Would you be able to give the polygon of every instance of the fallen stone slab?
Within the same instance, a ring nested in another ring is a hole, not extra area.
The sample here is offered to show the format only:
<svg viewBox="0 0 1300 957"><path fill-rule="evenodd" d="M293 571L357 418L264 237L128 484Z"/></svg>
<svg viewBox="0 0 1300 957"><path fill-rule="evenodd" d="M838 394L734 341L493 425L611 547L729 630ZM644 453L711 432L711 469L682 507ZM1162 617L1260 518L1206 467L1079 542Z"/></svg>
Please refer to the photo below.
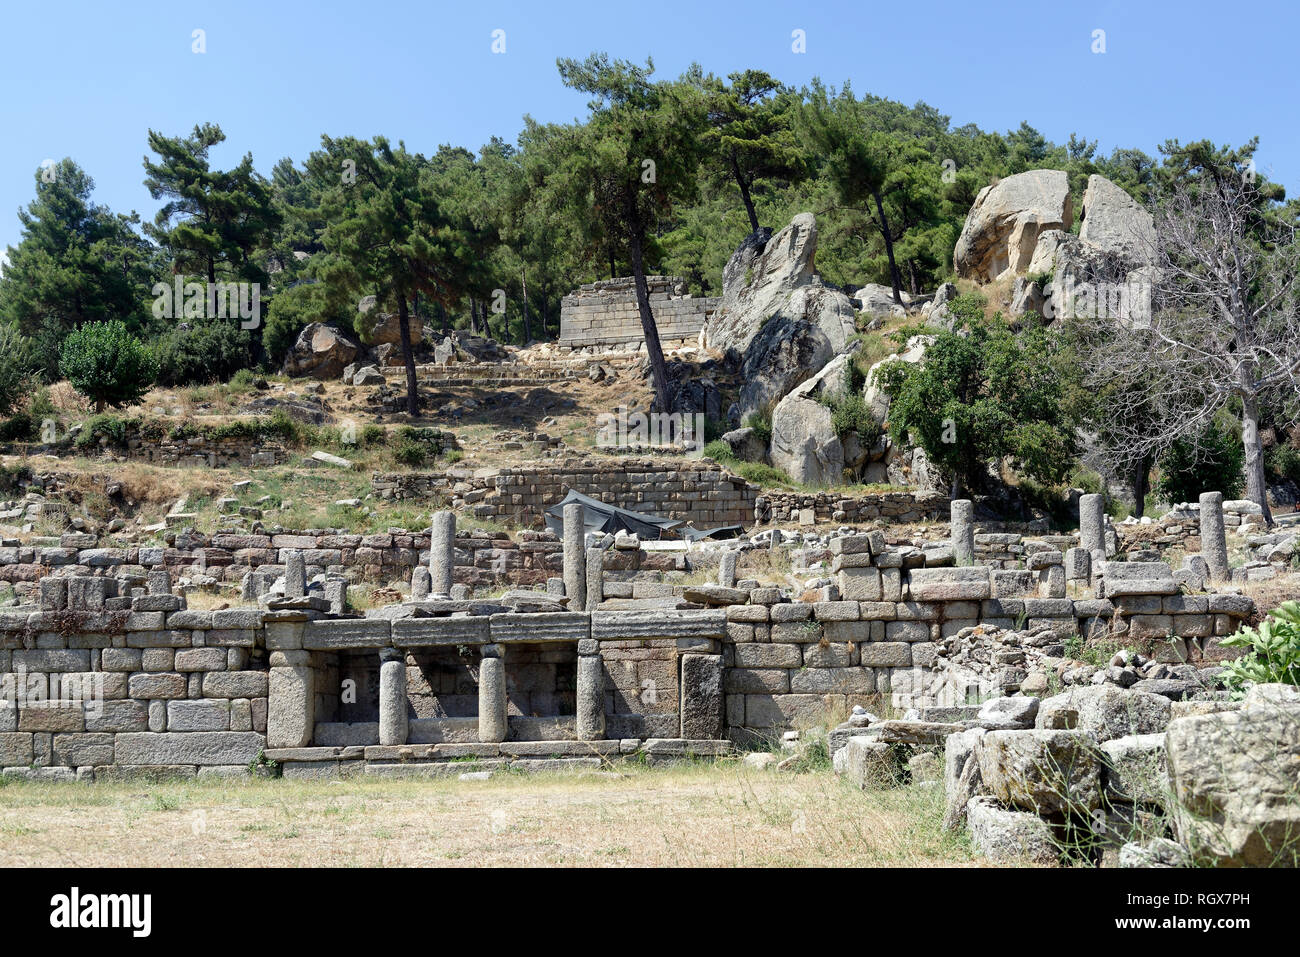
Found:
<svg viewBox="0 0 1300 957"><path fill-rule="evenodd" d="M966 730L963 724L899 720L887 720L871 725L868 729L878 740L887 744L911 744L915 745L936 744L943 744L949 735Z"/></svg>
<svg viewBox="0 0 1300 957"><path fill-rule="evenodd" d="M976 745L982 781L990 794L1003 805L1045 814L1089 811L1100 805L1102 757L1096 737L1091 732L1074 730L1001 730L987 732Z"/></svg>
<svg viewBox="0 0 1300 957"><path fill-rule="evenodd" d="M1040 729L1060 727L1070 712L1076 712L1075 728L1093 733L1100 742L1134 734L1162 733L1171 719L1171 701L1164 696L1107 684L1074 688L1041 701L1035 726Z"/></svg>
<svg viewBox="0 0 1300 957"><path fill-rule="evenodd" d="M977 796L970 799L966 811L966 819L973 848L993 863L1019 863L1056 864L1059 858L1059 852L1049 825L1034 813L1003 808L986 796Z"/></svg>
<svg viewBox="0 0 1300 957"><path fill-rule="evenodd" d="M1175 831L1180 843L1219 866L1300 866L1300 707L1281 707L1259 704L1236 711L1181 718L1170 723L1166 737L1170 778L1178 803L1174 811Z"/></svg>
<svg viewBox="0 0 1300 957"><path fill-rule="evenodd" d="M322 451L314 451L309 458L321 463L350 470L355 468L355 463L345 458Z"/></svg>
<svg viewBox="0 0 1300 957"><path fill-rule="evenodd" d="M750 595L748 591L737 588L706 584L695 586L688 586L683 591L683 596L687 601L712 606L722 606L742 604L748 603Z"/></svg>

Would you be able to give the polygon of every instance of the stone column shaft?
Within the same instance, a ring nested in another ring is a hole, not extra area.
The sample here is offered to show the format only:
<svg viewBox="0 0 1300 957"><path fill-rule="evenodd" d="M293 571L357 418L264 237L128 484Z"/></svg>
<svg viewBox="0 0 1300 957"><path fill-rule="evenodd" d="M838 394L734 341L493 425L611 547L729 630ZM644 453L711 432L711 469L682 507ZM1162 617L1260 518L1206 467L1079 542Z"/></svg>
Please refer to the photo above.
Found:
<svg viewBox="0 0 1300 957"><path fill-rule="evenodd" d="M1208 565L1211 580L1217 582L1229 580L1231 576L1228 560L1223 510L1223 495L1219 492L1207 492L1199 496L1201 548L1202 556Z"/></svg>
<svg viewBox="0 0 1300 957"><path fill-rule="evenodd" d="M950 517L951 538L955 564L960 565L974 565L974 544L973 501L962 499L951 501Z"/></svg>
<svg viewBox="0 0 1300 957"><path fill-rule="evenodd" d="M407 675L405 654L397 649L388 648L380 652L381 662L379 680L379 736L381 745L402 745L407 743L409 728L407 704Z"/></svg>
<svg viewBox="0 0 1300 957"><path fill-rule="evenodd" d="M1104 497L1097 492L1081 496L1079 501L1080 545L1089 551L1093 566L1092 571L1096 575L1098 563L1106 561Z"/></svg>
<svg viewBox="0 0 1300 957"><path fill-rule="evenodd" d="M579 740L587 741L604 739L605 734L604 691L604 661L596 650L587 653L583 647L580 651L578 659L576 693L576 735ZM586 639L593 646L598 646L594 640Z"/></svg>
<svg viewBox="0 0 1300 957"><path fill-rule="evenodd" d="M431 527L430 552L430 599L450 600L454 566L454 546L456 522L454 513L447 511L441 511L434 514Z"/></svg>
<svg viewBox="0 0 1300 957"><path fill-rule="evenodd" d="M567 607L571 611L582 611L586 609L586 557L584 539L583 506L577 502L564 506L563 515L563 572L566 595L569 599Z"/></svg>
<svg viewBox="0 0 1300 957"><path fill-rule="evenodd" d="M604 551L599 548L590 548L586 550L585 566L585 611L593 611L603 599L603 563Z"/></svg>
<svg viewBox="0 0 1300 957"><path fill-rule="evenodd" d="M478 686L479 694L479 741L483 743L499 743L506 740L508 733L507 688L503 656L505 647L495 644L482 645L482 657L480 661Z"/></svg>

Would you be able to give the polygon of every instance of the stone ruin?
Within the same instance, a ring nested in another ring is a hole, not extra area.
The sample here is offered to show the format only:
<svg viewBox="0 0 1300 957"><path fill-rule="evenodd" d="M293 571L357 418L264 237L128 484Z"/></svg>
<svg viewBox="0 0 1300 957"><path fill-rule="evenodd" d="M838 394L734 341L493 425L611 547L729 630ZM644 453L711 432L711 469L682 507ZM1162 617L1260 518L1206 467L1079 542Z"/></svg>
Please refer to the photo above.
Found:
<svg viewBox="0 0 1300 957"><path fill-rule="evenodd" d="M136 549L131 557L156 564L128 574L104 549L84 549L67 573L38 579L39 604L0 609L0 764L8 774L64 777L145 773L239 774L263 760L278 762L286 776L449 774L466 770L466 758L482 767L599 765L633 753L654 760L686 754L717 755L817 723L828 713L876 707L971 709L981 698L1033 688L1025 648L1000 647L994 680L952 681L953 639L1024 628L1037 636L1038 663L1071 637L1109 635L1142 642L1148 656L1172 668L1168 675L1135 677L1163 701L1196 695L1185 669L1209 672L1228 654L1219 643L1256 609L1239 594L1204 593L1195 568L1176 572L1162 562L1107 562L1092 502L1083 507L1083 547L1032 555L1024 570L972 565L973 531L968 503L956 502L947 555L890 547L880 531L831 538L831 582L802 595L736 577L736 552L723 553L716 584L648 587L608 577L607 567L628 567L617 536L584 536L580 504L566 507L556 575L545 577L546 591L517 589L481 599L452 573L463 566L452 512L438 513L411 577L411 597L359 614L346 610L346 580L330 573L307 576L327 556L282 542L280 571L244 579L257 606L214 610L191 608L172 586L165 549ZM1208 581L1218 575L1218 544L1207 540ZM1217 534L1202 515L1203 535Z"/></svg>
<svg viewBox="0 0 1300 957"><path fill-rule="evenodd" d="M589 351L622 350L635 352L643 347L644 340L633 278L625 277L586 284L562 299L559 344L562 351L585 350ZM719 305L720 299L707 297L695 298L686 293L686 280L673 276L648 276L649 298L662 345L665 349L696 344L707 319Z"/></svg>

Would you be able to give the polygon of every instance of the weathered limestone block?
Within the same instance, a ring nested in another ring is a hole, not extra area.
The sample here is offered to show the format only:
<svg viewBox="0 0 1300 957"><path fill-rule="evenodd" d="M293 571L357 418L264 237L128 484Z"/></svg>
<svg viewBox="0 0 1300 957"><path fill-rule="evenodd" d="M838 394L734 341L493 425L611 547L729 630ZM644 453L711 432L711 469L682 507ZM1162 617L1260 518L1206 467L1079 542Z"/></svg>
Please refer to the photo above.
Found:
<svg viewBox="0 0 1300 957"><path fill-rule="evenodd" d="M1073 727L1091 732L1102 742L1130 735L1142 735L1163 732L1170 721L1172 704L1166 696L1106 684L1074 688L1043 700L1040 704L1035 724L1040 729L1066 726L1071 712L1075 715Z"/></svg>
<svg viewBox="0 0 1300 957"><path fill-rule="evenodd" d="M491 619L485 616L458 617L407 618L391 622L391 642L400 647L415 647L437 645L479 645L491 642Z"/></svg>
<svg viewBox="0 0 1300 957"><path fill-rule="evenodd" d="M123 733L116 736L114 744L114 763L118 765L249 765L266 745L264 737L256 732L207 732Z"/></svg>
<svg viewBox="0 0 1300 957"><path fill-rule="evenodd" d="M966 566L968 567L912 569L909 574L910 597L914 601L950 601L987 599L991 597L991 585L988 568L983 566Z"/></svg>
<svg viewBox="0 0 1300 957"><path fill-rule="evenodd" d="M1221 866L1295 866L1300 856L1300 798L1300 707L1248 701L1241 710L1181 718L1170 723L1166 739L1170 778L1179 805L1175 813L1175 827L1180 843Z"/></svg>
<svg viewBox="0 0 1300 957"><path fill-rule="evenodd" d="M987 732L979 741L976 751L980 764L981 779L991 795L1002 804L1025 809L1040 814L1089 811L1101 802L1101 755L1096 737L1088 731L1068 730L999 730Z"/></svg>
<svg viewBox="0 0 1300 957"><path fill-rule="evenodd" d="M1048 824L1034 812L1003 809L987 796L971 797L966 809L966 817L973 848L993 863L1021 863L1054 864L1058 862L1059 853Z"/></svg>
<svg viewBox="0 0 1300 957"><path fill-rule="evenodd" d="M898 751L889 745L867 736L853 736L835 756L835 772L845 776L854 785L863 790L890 788L903 784L905 778Z"/></svg>
<svg viewBox="0 0 1300 957"><path fill-rule="evenodd" d="M306 623L302 640L302 647L307 650L321 650L326 651L342 649L385 648L392 642L390 621L376 619L348 619L311 621Z"/></svg>
<svg viewBox="0 0 1300 957"><path fill-rule="evenodd" d="M266 747L305 747L310 745L314 722L314 670L311 665L309 652L280 651L271 655L266 743Z"/></svg>
<svg viewBox="0 0 1300 957"><path fill-rule="evenodd" d="M1103 742L1101 748L1105 755L1105 781L1107 793L1115 800L1148 804L1165 805L1171 795L1164 732L1126 736Z"/></svg>

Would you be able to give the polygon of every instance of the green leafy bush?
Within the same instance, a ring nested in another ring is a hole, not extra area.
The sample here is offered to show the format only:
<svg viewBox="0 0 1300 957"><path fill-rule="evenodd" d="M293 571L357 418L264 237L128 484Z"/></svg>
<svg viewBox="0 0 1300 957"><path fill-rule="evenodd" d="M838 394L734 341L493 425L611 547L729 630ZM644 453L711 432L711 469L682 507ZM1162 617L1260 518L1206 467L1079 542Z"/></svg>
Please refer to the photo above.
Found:
<svg viewBox="0 0 1300 957"><path fill-rule="evenodd" d="M127 442L127 436L130 420L111 414L102 414L91 417L76 438L75 445L82 450L100 444L101 439L105 440L111 447L124 448Z"/></svg>
<svg viewBox="0 0 1300 957"><path fill-rule="evenodd" d="M157 340L156 351L159 369L158 378L163 385L175 386L227 381L250 364L251 335L249 330L242 329L238 321L227 319L188 319L185 328L172 328Z"/></svg>
<svg viewBox="0 0 1300 957"><path fill-rule="evenodd" d="M1158 464L1160 474L1155 487L1156 492L1163 500L1172 503L1197 501L1201 493L1212 491L1221 491L1226 499L1238 498L1244 485L1244 451L1240 438L1229 430L1216 425L1208 427L1196 441L1176 440L1160 458Z"/></svg>
<svg viewBox="0 0 1300 957"><path fill-rule="evenodd" d="M1266 455L1266 468L1275 481L1288 480L1300 484L1300 450L1288 444L1284 444L1272 447Z"/></svg>
<svg viewBox="0 0 1300 957"><path fill-rule="evenodd" d="M753 413L746 418L744 425L754 430L755 436L761 440L764 445L770 445L772 433L770 409L762 412Z"/></svg>
<svg viewBox="0 0 1300 957"><path fill-rule="evenodd" d="M123 407L138 401L149 391L158 376L158 362L146 347L128 332L123 322L113 320L87 324L69 333L61 347L59 364L61 373L78 392L95 402L96 413L103 413L106 406Z"/></svg>
<svg viewBox="0 0 1300 957"><path fill-rule="evenodd" d="M1224 684L1239 696L1247 684L1272 683L1300 685L1300 601L1288 601L1272 611L1257 628L1244 627L1236 633L1221 640L1223 647L1249 649L1244 655L1225 665Z"/></svg>
<svg viewBox="0 0 1300 957"><path fill-rule="evenodd" d="M31 416L28 412L20 410L10 417L0 422L0 441L12 442L34 441L38 438L40 431L40 422Z"/></svg>

